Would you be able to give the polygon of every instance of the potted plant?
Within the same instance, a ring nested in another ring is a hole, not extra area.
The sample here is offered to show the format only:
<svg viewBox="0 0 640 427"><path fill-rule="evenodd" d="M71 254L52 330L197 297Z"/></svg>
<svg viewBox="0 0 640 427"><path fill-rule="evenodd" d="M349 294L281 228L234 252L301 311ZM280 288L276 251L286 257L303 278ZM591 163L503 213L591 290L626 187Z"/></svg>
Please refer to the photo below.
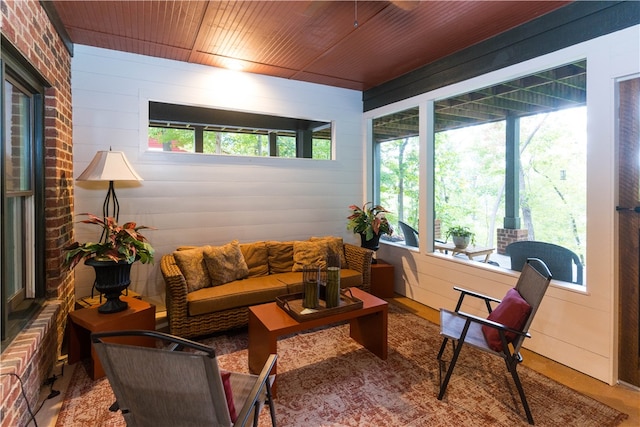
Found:
<svg viewBox="0 0 640 427"><path fill-rule="evenodd" d="M460 249L465 249L470 243L475 244L475 235L468 227L460 226L453 226L448 229L446 236L447 241L449 237L452 237L453 242L456 247Z"/></svg>
<svg viewBox="0 0 640 427"><path fill-rule="evenodd" d="M62 264L72 269L84 258L85 264L94 267L96 275L95 287L99 292L104 293L107 300L98 310L102 313L114 313L124 310L129 306L126 302L119 299L120 293L129 286L131 265L136 261L143 263L153 263L154 250L143 235L138 232L142 229L151 229L151 227L143 226L138 226L133 222L128 222L123 225L118 225L114 218L108 217L102 218L87 213L88 219L79 222L98 225L103 229L100 242L87 242L82 244L75 242L64 248L66 253Z"/></svg>
<svg viewBox="0 0 640 427"><path fill-rule="evenodd" d="M392 235L393 229L385 216L389 211L379 205L374 206L372 202L366 202L361 209L355 205L348 206L352 213L348 218L347 229L351 230L355 233L361 234L361 246L373 250L377 250L379 246L379 239L382 234Z"/></svg>

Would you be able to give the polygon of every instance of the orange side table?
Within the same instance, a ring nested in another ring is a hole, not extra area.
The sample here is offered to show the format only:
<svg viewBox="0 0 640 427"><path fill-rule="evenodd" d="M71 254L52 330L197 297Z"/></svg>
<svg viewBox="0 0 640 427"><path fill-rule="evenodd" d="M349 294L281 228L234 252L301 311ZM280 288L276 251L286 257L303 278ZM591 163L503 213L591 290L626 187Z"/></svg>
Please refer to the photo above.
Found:
<svg viewBox="0 0 640 427"><path fill-rule="evenodd" d="M98 307L78 309L69 313L67 327L69 339L69 348L68 363L73 364L87 357L91 357L92 362L89 367L88 374L94 380L103 377L105 373L90 340L90 333L97 332L138 329L143 330L155 330L155 306L144 301L130 297L121 297L122 300L127 302L130 307L118 313L104 314L98 312ZM142 337L122 337L115 341L121 343L135 345L153 346L153 340Z"/></svg>
<svg viewBox="0 0 640 427"><path fill-rule="evenodd" d="M390 298L394 297L394 266L378 258L376 264L371 264L371 293L376 296L382 298Z"/></svg>

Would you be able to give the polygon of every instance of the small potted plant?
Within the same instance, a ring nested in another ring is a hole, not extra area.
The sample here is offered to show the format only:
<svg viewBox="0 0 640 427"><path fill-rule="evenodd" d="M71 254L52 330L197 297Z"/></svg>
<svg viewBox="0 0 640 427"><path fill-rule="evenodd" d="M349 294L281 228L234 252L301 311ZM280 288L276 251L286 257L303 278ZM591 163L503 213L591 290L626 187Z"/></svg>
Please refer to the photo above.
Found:
<svg viewBox="0 0 640 427"><path fill-rule="evenodd" d="M468 227L460 226L453 226L448 229L446 236L446 240L451 237L455 246L460 249L465 249L470 243L475 245L475 235Z"/></svg>
<svg viewBox="0 0 640 427"><path fill-rule="evenodd" d="M355 233L361 234L361 246L373 250L377 250L379 246L379 239L382 234L392 235L393 229L385 216L389 211L379 205L374 206L372 202L368 202L361 208L355 205L348 206L352 213L348 218L347 229L351 230Z"/></svg>
<svg viewBox="0 0 640 427"><path fill-rule="evenodd" d="M121 292L129 286L131 265L136 261L143 263L153 263L154 250L143 235L138 232L142 229L151 229L151 227L143 226L138 226L133 222L128 222L121 226L111 217L102 218L87 213L88 219L79 222L90 224L95 224L103 228L101 242L87 242L82 244L75 242L64 248L66 252L62 265L73 269L80 261L85 260L85 264L93 267L96 274L95 286L98 291L105 294L107 302L97 309L102 313L114 313L124 310L129 306L126 302L119 299Z"/></svg>

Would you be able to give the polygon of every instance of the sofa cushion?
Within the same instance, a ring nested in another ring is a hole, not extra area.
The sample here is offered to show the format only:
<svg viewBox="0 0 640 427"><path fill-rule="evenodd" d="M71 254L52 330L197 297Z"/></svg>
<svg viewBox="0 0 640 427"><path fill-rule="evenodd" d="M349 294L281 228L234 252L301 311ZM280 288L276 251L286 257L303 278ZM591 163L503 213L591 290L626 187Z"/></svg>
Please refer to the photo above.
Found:
<svg viewBox="0 0 640 427"><path fill-rule="evenodd" d="M287 289L286 285L277 279L276 276L264 276L235 281L221 285L198 290L187 295L188 312L190 316L193 316L241 307L273 302L277 296L287 294Z"/></svg>
<svg viewBox="0 0 640 427"><path fill-rule="evenodd" d="M340 282L341 288L358 287L362 286L363 282L363 278L361 273L355 270L347 269L340 269Z"/></svg>
<svg viewBox="0 0 640 427"><path fill-rule="evenodd" d="M272 274L292 271L293 263L293 241L282 242L276 241L268 241L266 242L268 253L269 274Z"/></svg>
<svg viewBox="0 0 640 427"><path fill-rule="evenodd" d="M192 292L207 287L211 286L211 282L205 263L203 253L209 246L204 246L202 247L194 247L190 249L180 250L174 252L173 255L177 265L186 280L187 286L187 292Z"/></svg>
<svg viewBox="0 0 640 427"><path fill-rule="evenodd" d="M308 240L313 241L326 241L328 246L329 252L335 253L340 255L340 261L342 269L348 267L344 251L344 243L342 237L328 236L323 237L312 237Z"/></svg>
<svg viewBox="0 0 640 427"><path fill-rule="evenodd" d="M293 244L293 259L294 263L291 271L302 271L304 267L309 265L314 266L318 265L323 269L326 265L327 257L329 248L326 240L319 240L315 241L295 241Z"/></svg>
<svg viewBox="0 0 640 427"><path fill-rule="evenodd" d="M266 243L262 241L259 242L249 243L244 243L240 244L240 249L249 270L248 277L257 277L269 275L268 253Z"/></svg>
<svg viewBox="0 0 640 427"><path fill-rule="evenodd" d="M287 293L301 293L303 290L303 285L302 272L291 272L287 273L283 273L273 276L283 283L287 285ZM348 269L340 269L341 277L340 282L341 288L356 287L361 286L363 281L362 274L357 271Z"/></svg>
<svg viewBox="0 0 640 427"><path fill-rule="evenodd" d="M206 267L211 281L211 286L218 286L229 282L247 277L249 273L249 270L242 254L238 241L235 240L227 244L220 246L211 246L205 249L203 253Z"/></svg>
<svg viewBox="0 0 640 427"><path fill-rule="evenodd" d="M303 279L302 272L288 272L286 273L280 273L272 276L282 283L287 289L287 294L296 293L301 293L303 288Z"/></svg>

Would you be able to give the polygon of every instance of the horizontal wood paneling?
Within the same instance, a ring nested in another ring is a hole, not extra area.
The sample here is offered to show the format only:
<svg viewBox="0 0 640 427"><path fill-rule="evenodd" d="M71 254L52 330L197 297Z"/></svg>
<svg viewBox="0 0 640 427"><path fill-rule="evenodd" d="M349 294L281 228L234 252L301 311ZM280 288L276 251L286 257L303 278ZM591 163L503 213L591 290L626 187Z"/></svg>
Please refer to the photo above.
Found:
<svg viewBox="0 0 640 427"><path fill-rule="evenodd" d="M115 186L120 205L120 222L131 220L157 228L144 233L155 247L157 259L181 245L222 244L234 239L244 242L263 240L305 239L313 235L339 235L348 240L354 238L346 229L347 206L363 201L363 154L361 118L362 105L360 92L261 76L236 74L214 68L76 45L73 61L74 176L78 176L91 160L96 151L108 149L123 151L144 181L137 183L116 182ZM146 153L145 103L146 99L219 108L234 108L252 112L334 121L338 161L328 161ZM75 182L75 212L100 213L108 184ZM164 286L157 263L153 266L136 266L131 289L150 295L163 294ZM79 266L77 274L77 296L87 295L93 277L90 270ZM78 223L75 234L80 241L97 239L98 230L88 225Z"/></svg>

